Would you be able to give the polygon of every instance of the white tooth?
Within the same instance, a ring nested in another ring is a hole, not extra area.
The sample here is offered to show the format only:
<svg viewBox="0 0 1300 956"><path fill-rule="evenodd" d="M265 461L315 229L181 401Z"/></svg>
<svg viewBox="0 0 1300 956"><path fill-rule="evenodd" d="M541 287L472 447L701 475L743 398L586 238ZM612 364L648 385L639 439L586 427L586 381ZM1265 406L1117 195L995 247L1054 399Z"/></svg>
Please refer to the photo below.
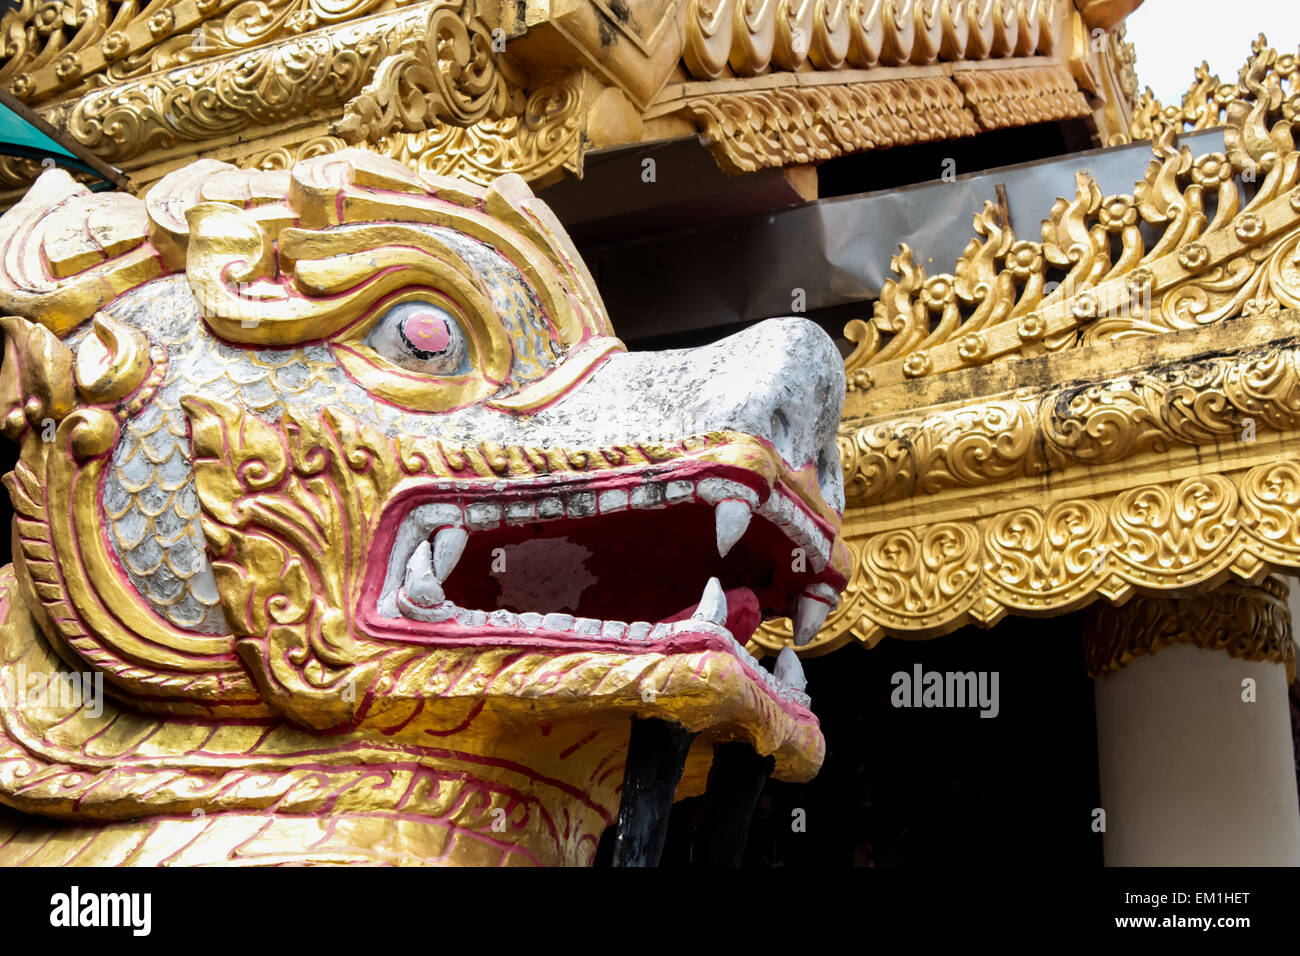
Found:
<svg viewBox="0 0 1300 956"><path fill-rule="evenodd" d="M794 642L796 646L802 646L810 642L820 629L830 610L830 605L824 601L803 593L797 600L794 621Z"/></svg>
<svg viewBox="0 0 1300 956"><path fill-rule="evenodd" d="M694 492L694 484L689 481L672 481L667 484L665 495L666 499L670 504L690 497Z"/></svg>
<svg viewBox="0 0 1300 956"><path fill-rule="evenodd" d="M599 493L598 500L598 509L601 514L627 510L629 502L629 495L627 491L619 489L610 489Z"/></svg>
<svg viewBox="0 0 1300 956"><path fill-rule="evenodd" d="M404 518L397 532L389 555L384 582L377 604L377 609L382 616L393 618L399 616L396 595L402 584L406 566L419 542L425 540L436 527L460 525L464 519L462 509L457 505L443 503L419 506Z"/></svg>
<svg viewBox="0 0 1300 956"><path fill-rule="evenodd" d="M410 619L430 623L436 623L446 621L462 612L450 602L444 601L432 607L428 607L415 603L408 599L404 588L399 588L396 597L396 605L401 616Z"/></svg>
<svg viewBox="0 0 1300 956"><path fill-rule="evenodd" d="M466 516L469 526L476 530L492 530L499 526L502 512L501 505L493 503L478 502L469 505L466 511Z"/></svg>
<svg viewBox="0 0 1300 956"><path fill-rule="evenodd" d="M699 482L696 489L697 495L708 504L714 505L725 499L734 498L745 500L753 506L758 506L758 494L750 488L740 483L724 479L714 478L706 478Z"/></svg>
<svg viewBox="0 0 1300 956"><path fill-rule="evenodd" d="M531 500L509 502L505 507L505 520L510 524L530 523L536 520L536 502Z"/></svg>
<svg viewBox="0 0 1300 956"><path fill-rule="evenodd" d="M407 564L403 587L407 598L415 604L431 608L441 603L445 598L439 582L433 572L430 546L427 540L418 545Z"/></svg>
<svg viewBox="0 0 1300 956"><path fill-rule="evenodd" d="M800 660L791 647L787 646L782 648L776 660L773 673L777 680L797 690L802 691L806 689L807 681Z"/></svg>
<svg viewBox="0 0 1300 956"><path fill-rule="evenodd" d="M743 536L749 525L752 515L752 508L747 501L736 499L727 499L717 503L715 507L715 525L717 549L720 557L725 557L738 540Z"/></svg>
<svg viewBox="0 0 1300 956"><path fill-rule="evenodd" d="M439 530L435 537L433 548L432 566L434 574L439 582L445 581L458 562L464 550L469 535L463 527L448 527Z"/></svg>
<svg viewBox="0 0 1300 956"><path fill-rule="evenodd" d="M594 492L578 492L569 495L567 499L568 517L573 518L579 518L591 516L596 512L596 496Z"/></svg>
<svg viewBox="0 0 1300 956"><path fill-rule="evenodd" d="M457 609L456 614L458 623L467 627L480 627L486 624L488 617L487 612L476 609Z"/></svg>
<svg viewBox="0 0 1300 956"><path fill-rule="evenodd" d="M719 625L725 625L728 612L726 600L719 581L716 577L711 577L705 587L701 601L697 609L692 615L692 620L703 620Z"/></svg>
<svg viewBox="0 0 1300 956"><path fill-rule="evenodd" d="M575 620L573 615L559 612L552 612L545 615L542 620L542 627L548 630L559 631L568 631L573 625Z"/></svg>
<svg viewBox="0 0 1300 956"><path fill-rule="evenodd" d="M649 483L634 488L630 494L630 504L632 508L653 508L662 504L664 495L664 489L662 484Z"/></svg>
<svg viewBox="0 0 1300 956"><path fill-rule="evenodd" d="M810 585L806 588L806 592L810 594L821 598L826 601L831 609L838 607L839 599L839 595L832 586L824 582L817 582Z"/></svg>

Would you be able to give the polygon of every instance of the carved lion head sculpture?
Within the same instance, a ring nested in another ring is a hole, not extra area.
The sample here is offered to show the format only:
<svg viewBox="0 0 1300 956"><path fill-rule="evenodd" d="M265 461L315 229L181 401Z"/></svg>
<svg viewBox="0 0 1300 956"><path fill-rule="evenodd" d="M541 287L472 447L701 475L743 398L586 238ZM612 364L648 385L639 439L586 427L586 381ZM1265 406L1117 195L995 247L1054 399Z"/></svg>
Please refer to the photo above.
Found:
<svg viewBox="0 0 1300 956"><path fill-rule="evenodd" d="M847 556L838 535L844 493L834 435L844 388L840 358L829 338L805 320L771 320L704 349L629 354L615 337L591 278L558 221L516 176L485 189L425 176L365 151L345 151L266 173L203 160L164 178L143 198L89 192L52 170L0 222L0 312L7 341L0 391L3 432L21 444L21 462L5 480L17 513L2 636L0 800L26 821L21 840L1 841L9 862L278 862L587 863L618 805L630 716L663 717L698 733L679 792L699 791L715 742L739 740L774 758L778 778L807 779L819 768L825 745L802 690L764 670L743 648L762 617L794 615L801 630L814 632L845 583ZM108 696L30 693L38 674L93 676Z"/></svg>

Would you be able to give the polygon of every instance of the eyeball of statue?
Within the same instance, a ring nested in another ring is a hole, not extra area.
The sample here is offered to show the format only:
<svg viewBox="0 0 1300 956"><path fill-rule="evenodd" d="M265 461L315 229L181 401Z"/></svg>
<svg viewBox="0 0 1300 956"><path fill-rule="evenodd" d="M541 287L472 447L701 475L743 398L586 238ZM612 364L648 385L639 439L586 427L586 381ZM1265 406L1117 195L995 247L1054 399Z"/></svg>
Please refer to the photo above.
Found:
<svg viewBox="0 0 1300 956"><path fill-rule="evenodd" d="M377 354L401 367L412 371L441 376L461 374L467 371L467 351L464 332L455 316L440 306L425 302L413 301L398 304L388 309L368 335L366 342Z"/></svg>

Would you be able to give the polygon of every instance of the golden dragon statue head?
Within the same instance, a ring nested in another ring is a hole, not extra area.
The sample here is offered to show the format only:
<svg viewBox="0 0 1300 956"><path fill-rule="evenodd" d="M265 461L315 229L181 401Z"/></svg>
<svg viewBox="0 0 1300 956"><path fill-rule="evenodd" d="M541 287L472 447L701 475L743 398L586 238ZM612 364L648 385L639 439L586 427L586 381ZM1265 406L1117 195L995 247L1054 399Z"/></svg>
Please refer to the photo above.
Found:
<svg viewBox="0 0 1300 956"><path fill-rule="evenodd" d="M166 176L144 198L91 192L51 170L0 221L0 314L7 341L0 381L0 425L22 452L6 483L15 508L13 569L4 569L0 667L0 858L9 863L307 863L588 864L618 809L633 719L660 719L694 734L677 794L700 793L717 745L740 742L770 759L777 778L803 781L818 771L825 746L795 664L765 670L744 648L762 617L793 615L799 637L809 639L844 586L848 557L838 533L844 496L835 435L844 388L841 358L828 336L804 319L771 320L705 348L631 354L614 335L593 281L559 222L516 175L484 188L423 174L363 150L345 150L278 171L246 171L206 159Z"/></svg>

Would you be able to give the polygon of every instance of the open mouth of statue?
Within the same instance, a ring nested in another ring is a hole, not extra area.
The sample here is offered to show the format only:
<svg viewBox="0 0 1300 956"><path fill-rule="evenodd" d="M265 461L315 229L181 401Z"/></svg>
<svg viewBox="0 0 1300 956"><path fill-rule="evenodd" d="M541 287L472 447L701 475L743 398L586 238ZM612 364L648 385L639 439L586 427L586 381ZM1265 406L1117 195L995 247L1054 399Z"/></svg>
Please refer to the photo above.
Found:
<svg viewBox="0 0 1300 956"><path fill-rule="evenodd" d="M433 484L410 492L389 504L373 547L388 560L373 562L362 595L362 615L376 631L396 639L434 643L526 643L531 646L676 653L707 649L730 651L779 697L807 705L802 670L787 654L773 674L743 649L763 619L790 616L799 640L812 638L836 603L846 578L831 560L837 532L780 478L770 488L764 479L735 466L695 465L594 478Z"/></svg>

